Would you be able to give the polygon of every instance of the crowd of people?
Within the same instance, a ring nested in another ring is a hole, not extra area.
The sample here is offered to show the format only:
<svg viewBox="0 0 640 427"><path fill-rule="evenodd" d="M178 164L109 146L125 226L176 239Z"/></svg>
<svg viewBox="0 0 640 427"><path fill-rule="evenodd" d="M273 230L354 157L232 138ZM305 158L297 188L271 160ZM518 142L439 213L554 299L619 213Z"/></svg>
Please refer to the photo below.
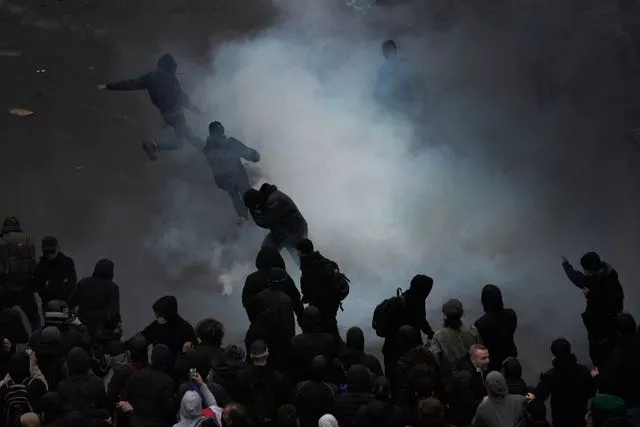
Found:
<svg viewBox="0 0 640 427"><path fill-rule="evenodd" d="M299 240L295 248L301 271L300 288L290 276L277 246L264 245L256 256L256 271L246 278L241 300L250 323L243 346L225 342L224 319L206 318L194 326L182 317L175 296L163 296L152 305L156 318L134 336L123 338L119 288L114 279L114 263L106 258L97 262L92 276L78 281L73 260L62 252L55 236L42 239L42 256L37 259L35 245L16 218L8 218L0 232L0 276L2 287L0 322L0 423L5 427L70 426L194 427L198 426L269 427L422 427L627 426L640 425L640 339L634 318L623 310L623 293L616 271L592 251L581 258L582 271L575 270L565 258L562 264L570 281L582 291L587 302L583 318L590 346L591 368L578 361L568 340L559 337L549 344L553 362L536 385L525 383L514 338L518 321L516 312L505 307L499 286L485 285L480 294L485 314L472 324L465 323L463 303L453 298L442 305L444 323L434 329L426 319L426 301L435 283L431 277L417 274L403 292L381 302L372 313L372 328L384 341L382 361L365 351L365 330L351 326L342 337L336 318L349 292L349 282L337 263L324 257L307 237ZM36 295L41 299L41 315Z"/></svg>

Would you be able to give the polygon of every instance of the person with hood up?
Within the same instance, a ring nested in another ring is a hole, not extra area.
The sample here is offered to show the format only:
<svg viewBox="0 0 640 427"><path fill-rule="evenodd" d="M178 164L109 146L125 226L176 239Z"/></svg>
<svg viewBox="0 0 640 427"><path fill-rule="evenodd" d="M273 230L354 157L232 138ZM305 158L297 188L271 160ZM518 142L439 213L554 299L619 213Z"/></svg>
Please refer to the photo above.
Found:
<svg viewBox="0 0 640 427"><path fill-rule="evenodd" d="M67 349L63 342L63 338L59 330L56 327L50 326L43 329L38 340L32 347L40 368L45 377L50 390L56 390L59 384L66 376L66 371L65 367L66 361Z"/></svg>
<svg viewBox="0 0 640 427"><path fill-rule="evenodd" d="M40 259L35 269L34 276L34 282L43 307L47 305L50 301L57 300L68 301L71 294L75 288L77 283L77 276L73 259L61 252L58 241L55 237L49 236L42 239L42 251L43 255Z"/></svg>
<svg viewBox="0 0 640 427"><path fill-rule="evenodd" d="M514 357L508 357L503 362L501 371L507 383L509 394L516 394L524 396L528 393L528 386L522 378L522 368L518 359Z"/></svg>
<svg viewBox="0 0 640 427"><path fill-rule="evenodd" d="M171 353L171 359L175 360L182 350L185 343L195 343L197 339L193 326L179 315L177 299L171 295L160 297L153 305L153 309L156 319L147 326L141 333L144 336L148 343L153 345L162 344L166 345L169 349Z"/></svg>
<svg viewBox="0 0 640 427"><path fill-rule="evenodd" d="M113 367L112 371L109 376L110 378L105 378L106 390L107 396L110 402L120 401L119 398L132 374L137 371L145 368L148 363L148 348L146 339L140 334L136 334L123 344L129 354L129 362L126 364L119 364Z"/></svg>
<svg viewBox="0 0 640 427"><path fill-rule="evenodd" d="M262 246L274 248L279 251L283 248L287 249L294 260L299 263L296 250L297 245L302 239L307 237L308 229L307 222L292 199L274 185L265 182L259 190L251 188L245 192L243 199L256 225L261 228L268 229L269 233L263 241Z"/></svg>
<svg viewBox="0 0 640 427"><path fill-rule="evenodd" d="M204 147L205 158L210 167L214 177L214 181L219 188L228 193L241 223L248 219L248 211L243 200L244 193L251 188L249 178L241 160L244 159L256 163L260 161L260 154L255 150L248 147L235 138L226 136L224 127L218 120L209 124L209 136Z"/></svg>
<svg viewBox="0 0 640 427"><path fill-rule="evenodd" d="M41 398L39 403L42 425L45 427L65 427L63 415L62 402L59 394L55 392L46 392Z"/></svg>
<svg viewBox="0 0 640 427"><path fill-rule="evenodd" d="M462 323L462 318L464 311L462 303L456 299L451 299L443 304L442 309L444 316L444 327L436 332L431 343L430 350L438 362L443 379L447 388L451 385L453 370L459 360L467 356L470 348L474 345L478 344L482 344L482 340L477 330L473 327L468 327Z"/></svg>
<svg viewBox="0 0 640 427"><path fill-rule="evenodd" d="M526 423L526 402L524 396L509 394L507 384L502 374L496 371L488 373L485 383L487 390L487 398L479 405L470 427L525 427Z"/></svg>
<svg viewBox="0 0 640 427"><path fill-rule="evenodd" d="M175 427L219 427L218 422L213 418L202 416L202 399L198 393L194 391L187 391L183 396L181 400L179 417L179 421L172 426ZM208 406L214 405L215 402L210 405Z"/></svg>
<svg viewBox="0 0 640 427"><path fill-rule="evenodd" d="M123 400L129 402L135 410L134 419L138 425L149 427L164 427L173 423L175 418L174 405L174 381L168 373L172 366L172 357L169 348L162 344L158 344L153 347L151 358L151 365L140 370L136 370L131 376L122 394Z"/></svg>
<svg viewBox="0 0 640 427"><path fill-rule="evenodd" d="M192 104L180 84L176 76L178 66L172 55L164 54L158 59L156 70L147 73L137 78L99 85L95 88L100 92L107 90L112 91L123 91L146 90L152 102L158 109L165 124L173 128L174 134L173 140L158 143L150 142L143 142L143 148L151 160L156 160L158 151L170 151L182 148L184 138L195 147L201 149L201 140L192 134L186 123L183 110L187 109L199 115L199 109Z"/></svg>
<svg viewBox="0 0 640 427"><path fill-rule="evenodd" d="M415 427L451 427L446 418L446 412L445 407L440 400L434 397L429 397L421 400L418 404L417 422L411 426Z"/></svg>
<svg viewBox="0 0 640 427"><path fill-rule="evenodd" d="M551 351L553 355L553 368L542 374L535 392L531 397L544 402L551 397L551 413L554 427L584 427L588 401L595 395L597 384L588 368L578 363L576 357L571 350L571 345L568 340L563 338L554 340L551 346Z"/></svg>
<svg viewBox="0 0 640 427"><path fill-rule="evenodd" d="M302 382L298 384L295 390L295 404L300 422L300 427L316 427L320 418L325 414L334 412L334 406L337 390L331 385L324 381L327 374L328 364L326 357L320 355L313 358L310 371L310 379Z"/></svg>
<svg viewBox="0 0 640 427"><path fill-rule="evenodd" d="M360 364L368 368L375 377L379 377L383 376L382 367L379 360L373 355L365 353L365 338L362 329L358 327L351 327L346 334L346 344L339 356L340 361L345 371L348 371L351 366L356 364Z"/></svg>
<svg viewBox="0 0 640 427"><path fill-rule="evenodd" d="M490 372L494 370L499 371L502 366L502 362L508 357L517 357L518 352L514 340L514 336L517 325L517 316L514 310L510 309L505 309L501 292L497 286L493 285L487 285L482 288L481 299L484 310L484 315L477 320L474 325L479 333L483 343L488 349L491 355L491 364L489 368Z"/></svg>
<svg viewBox="0 0 640 427"><path fill-rule="evenodd" d="M247 365L245 361L246 357L246 353L240 346L234 345L228 345L225 349L221 359L218 365L213 366L212 378L214 382L218 384L232 396L237 395L237 376L245 369Z"/></svg>
<svg viewBox="0 0 640 427"><path fill-rule="evenodd" d="M485 379L490 361L488 349L482 345L474 344L470 349L466 355L456 363L449 399L449 404L451 411L453 424L456 425L466 426L471 422L478 406L486 395Z"/></svg>
<svg viewBox="0 0 640 427"><path fill-rule="evenodd" d="M331 414L324 414L318 421L318 427L340 427L340 425L337 419Z"/></svg>
<svg viewBox="0 0 640 427"><path fill-rule="evenodd" d="M60 396L63 406L63 412L68 413L74 411L79 411L87 422L93 418L95 410L100 408L105 409L110 409L109 403L106 397L105 389L103 381L91 373L89 356L82 348L74 347L69 353L67 357L67 368L70 375L58 385L57 391Z"/></svg>
<svg viewBox="0 0 640 427"><path fill-rule="evenodd" d="M615 346L616 331L615 316L623 311L624 293L618 277L617 271L609 264L601 260L600 256L594 252L588 252L582 256L580 261L583 271L579 272L574 269L566 258L562 257L562 265L569 280L582 291L586 299L586 308L582 314L583 322L587 331L589 344L589 354L593 364L600 369L605 362Z"/></svg>
<svg viewBox="0 0 640 427"><path fill-rule="evenodd" d="M101 259L96 264L92 276L81 280L72 294L69 299L69 306L73 308L77 307L77 314L79 318L88 328L91 335L95 335L99 331L104 329L107 317L111 313L120 313L120 299L119 286L113 282L115 265L114 262L108 259Z"/></svg>
<svg viewBox="0 0 640 427"><path fill-rule="evenodd" d="M375 425L381 427L406 427L404 414L400 408L394 404L391 398L391 384L387 378L380 376L375 381L373 389L374 391L374 400L359 408L354 421L354 427L367 427Z"/></svg>
<svg viewBox="0 0 640 427"><path fill-rule="evenodd" d="M292 353L290 357L292 373L296 381L301 381L309 378L309 370L313 359L319 355L323 355L331 364L336 354L337 346L334 337L330 334L322 332L322 315L316 307L310 306L305 308L301 323L302 333L295 336L291 341Z"/></svg>
<svg viewBox="0 0 640 427"><path fill-rule="evenodd" d="M360 407L368 404L374 400L372 392L372 388L370 371L362 365L357 364L350 367L346 375L346 391L338 395L335 400L334 413L340 425L344 427L350 427L354 426L356 416Z"/></svg>

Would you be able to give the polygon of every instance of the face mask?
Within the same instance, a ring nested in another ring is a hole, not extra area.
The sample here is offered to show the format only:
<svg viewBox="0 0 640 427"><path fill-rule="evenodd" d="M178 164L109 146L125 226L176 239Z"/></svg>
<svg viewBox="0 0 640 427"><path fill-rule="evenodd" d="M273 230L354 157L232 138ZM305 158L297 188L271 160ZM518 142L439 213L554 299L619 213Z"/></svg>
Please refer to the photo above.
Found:
<svg viewBox="0 0 640 427"><path fill-rule="evenodd" d="M157 317L156 320L158 323L162 325L162 324L166 324L167 322L167 320L165 318L161 317Z"/></svg>

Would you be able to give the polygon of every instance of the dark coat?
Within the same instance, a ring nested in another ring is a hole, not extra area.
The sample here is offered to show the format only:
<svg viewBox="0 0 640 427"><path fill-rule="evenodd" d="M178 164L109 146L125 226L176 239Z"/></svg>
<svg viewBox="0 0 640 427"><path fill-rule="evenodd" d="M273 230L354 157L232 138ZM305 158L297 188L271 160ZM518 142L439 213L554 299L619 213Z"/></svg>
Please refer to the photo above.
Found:
<svg viewBox="0 0 640 427"><path fill-rule="evenodd" d="M69 373L69 377L62 381L57 387L57 391L61 399L64 412L67 413L77 411L82 414L85 420L91 420L93 416L98 409L110 410L110 404L107 399L105 391L104 382L99 378L90 373L90 361L86 352L80 348L74 347L70 352L67 358L67 366Z"/></svg>
<svg viewBox="0 0 640 427"><path fill-rule="evenodd" d="M356 364L360 364L368 368L375 377L383 376L383 371L379 360L375 356L364 353L365 341L363 330L357 327L352 327L347 332L345 346L340 353L339 358L344 370L348 371L351 366Z"/></svg>
<svg viewBox="0 0 640 427"><path fill-rule="evenodd" d="M58 253L56 257L50 261L45 257L41 257L39 262L36 267L34 274L34 283L38 293L41 298L43 308L49 301L56 300L68 301L77 284L77 276L75 266L73 259L67 256L62 253Z"/></svg>
<svg viewBox="0 0 640 427"><path fill-rule="evenodd" d="M352 427L360 407L373 401L374 397L372 393L371 377L368 369L361 365L353 365L349 370L346 377L347 383L346 391L337 396L335 400L335 415L339 425L343 427Z"/></svg>
<svg viewBox="0 0 640 427"><path fill-rule="evenodd" d="M486 394L486 390L484 382L484 373L477 371L473 365L468 354L456 364L454 371L452 387L449 399L451 414L451 420L453 425L468 425L472 420L480 403Z"/></svg>
<svg viewBox="0 0 640 427"><path fill-rule="evenodd" d="M178 304L175 296L163 296L154 303L153 308L154 312L166 320L166 324L161 324L156 320L149 324L141 333L146 339L149 344L163 344L167 346L171 352L174 361L182 350L183 344L186 342L197 343L197 338L193 326L181 317L178 313Z"/></svg>
<svg viewBox="0 0 640 427"><path fill-rule="evenodd" d="M334 337L330 334L321 332L322 328L322 316L317 308L310 306L305 309L302 319L302 325L303 333L296 336L291 340L292 351L291 358L292 369L297 382L310 378L310 368L312 360L315 356L324 355L331 364L336 355L337 347Z"/></svg>
<svg viewBox="0 0 640 427"><path fill-rule="evenodd" d="M441 400L444 396L444 386L439 371L438 362L430 351L423 346L419 346L412 349L399 359L396 366L396 373L394 379L396 390L395 394L397 403L400 408L407 412L414 408L417 403L416 398L416 392L424 392L424 388L430 388ZM416 381L423 382L423 384L416 384ZM427 380L431 384L424 384ZM417 371L422 371L418 375Z"/></svg>
<svg viewBox="0 0 640 427"><path fill-rule="evenodd" d="M163 372L152 367L148 367L137 371L132 374L125 388L125 394L123 398L132 404L135 409L136 415L136 419L140 420L144 425L156 425L161 426L172 425L174 422L177 408L175 404L174 395L174 381L170 376Z"/></svg>
<svg viewBox="0 0 640 427"><path fill-rule="evenodd" d="M323 381L326 371L326 360L323 364L316 360L310 371L310 379L299 383L296 388L294 401L301 427L317 427L319 418L326 414L333 414L335 400L337 393L335 387Z"/></svg>
<svg viewBox="0 0 640 427"><path fill-rule="evenodd" d="M339 268L337 264L321 255L318 251L311 254L303 256L300 261L301 271L301 276L300 281L303 298L303 303L315 306L325 315L331 315L335 316L339 307L340 301L334 281L336 272Z"/></svg>
<svg viewBox="0 0 640 427"><path fill-rule="evenodd" d="M614 350L605 366L602 370L598 379L600 392L617 396L623 399L629 408L635 408L640 407L640 364L640 336L636 335L635 336L623 337L620 343Z"/></svg>
<svg viewBox="0 0 640 427"><path fill-rule="evenodd" d="M368 427L372 426L383 427L404 427L407 425L404 414L400 408L389 401L374 400L365 405L361 406L357 413L354 425L356 427Z"/></svg>
<svg viewBox="0 0 640 427"><path fill-rule="evenodd" d="M290 403L291 397L291 390L281 373L268 366L249 366L244 371L240 372L237 378L236 396L232 396L235 400L248 408L250 414L257 426L263 419L258 419L266 416L274 422L277 418L277 411L283 405ZM271 407L262 409L267 413L260 414L254 413L251 409L271 403ZM263 396L269 396L272 400L268 402L261 401L257 402L253 401L256 399L262 400Z"/></svg>
<svg viewBox="0 0 640 427"><path fill-rule="evenodd" d="M269 230L276 242L281 243L293 237L300 239L307 236L307 222L292 199L273 185L264 183L260 189L265 201L258 209L252 210L250 212L257 226Z"/></svg>
<svg viewBox="0 0 640 427"><path fill-rule="evenodd" d="M204 150L205 158L211 169L214 177L235 177L239 175L246 177L246 171L241 161L242 158L252 162L257 162L261 159L259 153L255 150L248 147L238 140L224 135L211 135L207 138ZM249 181L247 176L245 181Z"/></svg>

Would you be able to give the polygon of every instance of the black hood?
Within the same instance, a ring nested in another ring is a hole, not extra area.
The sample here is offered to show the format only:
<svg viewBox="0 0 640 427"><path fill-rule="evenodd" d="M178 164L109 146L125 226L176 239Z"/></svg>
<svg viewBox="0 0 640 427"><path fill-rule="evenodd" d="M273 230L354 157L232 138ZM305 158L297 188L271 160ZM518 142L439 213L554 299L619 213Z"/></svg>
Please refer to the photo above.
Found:
<svg viewBox="0 0 640 427"><path fill-rule="evenodd" d="M364 334L361 328L357 327L352 327L347 331L346 338L346 347L349 349L356 350L360 352L364 352L365 340Z"/></svg>
<svg viewBox="0 0 640 427"><path fill-rule="evenodd" d="M577 357L572 353L566 356L554 358L552 362L553 367L560 370L570 368L577 364Z"/></svg>
<svg viewBox="0 0 640 427"><path fill-rule="evenodd" d="M331 262L317 251L310 254L301 257L300 264L302 271L313 271L313 274L325 277L330 277L334 275L335 264Z"/></svg>
<svg viewBox="0 0 640 427"><path fill-rule="evenodd" d="M309 306L304 309L301 321L301 327L304 333L316 333L321 331L323 318L321 313L318 308L313 306Z"/></svg>
<svg viewBox="0 0 640 427"><path fill-rule="evenodd" d="M326 357L322 356L323 355L318 355L313 358L310 368L310 376L311 380L316 381L323 381L325 377L328 364Z"/></svg>
<svg viewBox="0 0 640 427"><path fill-rule="evenodd" d="M368 393L372 392L370 371L362 365L357 364L351 366L348 371L346 375L347 391L354 393Z"/></svg>
<svg viewBox="0 0 640 427"><path fill-rule="evenodd" d="M257 255L255 265L258 270L269 270L275 268L285 269L285 264L283 259L281 255L277 249L273 248L266 247L259 250Z"/></svg>
<svg viewBox="0 0 640 427"><path fill-rule="evenodd" d="M418 331L411 326L405 325L399 329L396 342L396 347L398 354L403 355L412 349L420 345L421 345L421 338Z"/></svg>
<svg viewBox="0 0 640 427"><path fill-rule="evenodd" d="M261 187L259 191L266 197L268 198L271 194L278 190L278 187L274 185L268 183L264 183Z"/></svg>
<svg viewBox="0 0 640 427"><path fill-rule="evenodd" d="M518 359L514 357L508 357L503 361L502 368L502 372L505 378L509 379L510 378L521 378L522 374L522 368L520 363Z"/></svg>
<svg viewBox="0 0 640 427"><path fill-rule="evenodd" d="M105 279L112 280L114 276L114 269L115 267L114 262L109 259L100 259L96 264L92 276L95 277Z"/></svg>
<svg viewBox="0 0 640 427"><path fill-rule="evenodd" d="M269 272L269 287L274 290L278 290L284 292L285 292L285 287L287 282L290 278L288 274L284 269L280 268L272 268Z"/></svg>
<svg viewBox="0 0 640 427"><path fill-rule="evenodd" d="M487 313L500 311L504 309L504 305L501 292L497 286L493 285L487 285L483 287L481 295L481 301L485 312Z"/></svg>
<svg viewBox="0 0 640 427"><path fill-rule="evenodd" d="M168 321L174 320L178 315L178 304L177 299L173 296L169 295L159 298L153 305L153 310L158 316L162 317Z"/></svg>
<svg viewBox="0 0 640 427"><path fill-rule="evenodd" d="M82 348L78 347L72 348L67 357L67 365L70 375L83 375L88 373L90 369L90 360L88 355Z"/></svg>
<svg viewBox="0 0 640 427"><path fill-rule="evenodd" d="M169 54L163 54L157 62L157 69L165 72L171 74L175 74L178 68L177 63L173 57Z"/></svg>

